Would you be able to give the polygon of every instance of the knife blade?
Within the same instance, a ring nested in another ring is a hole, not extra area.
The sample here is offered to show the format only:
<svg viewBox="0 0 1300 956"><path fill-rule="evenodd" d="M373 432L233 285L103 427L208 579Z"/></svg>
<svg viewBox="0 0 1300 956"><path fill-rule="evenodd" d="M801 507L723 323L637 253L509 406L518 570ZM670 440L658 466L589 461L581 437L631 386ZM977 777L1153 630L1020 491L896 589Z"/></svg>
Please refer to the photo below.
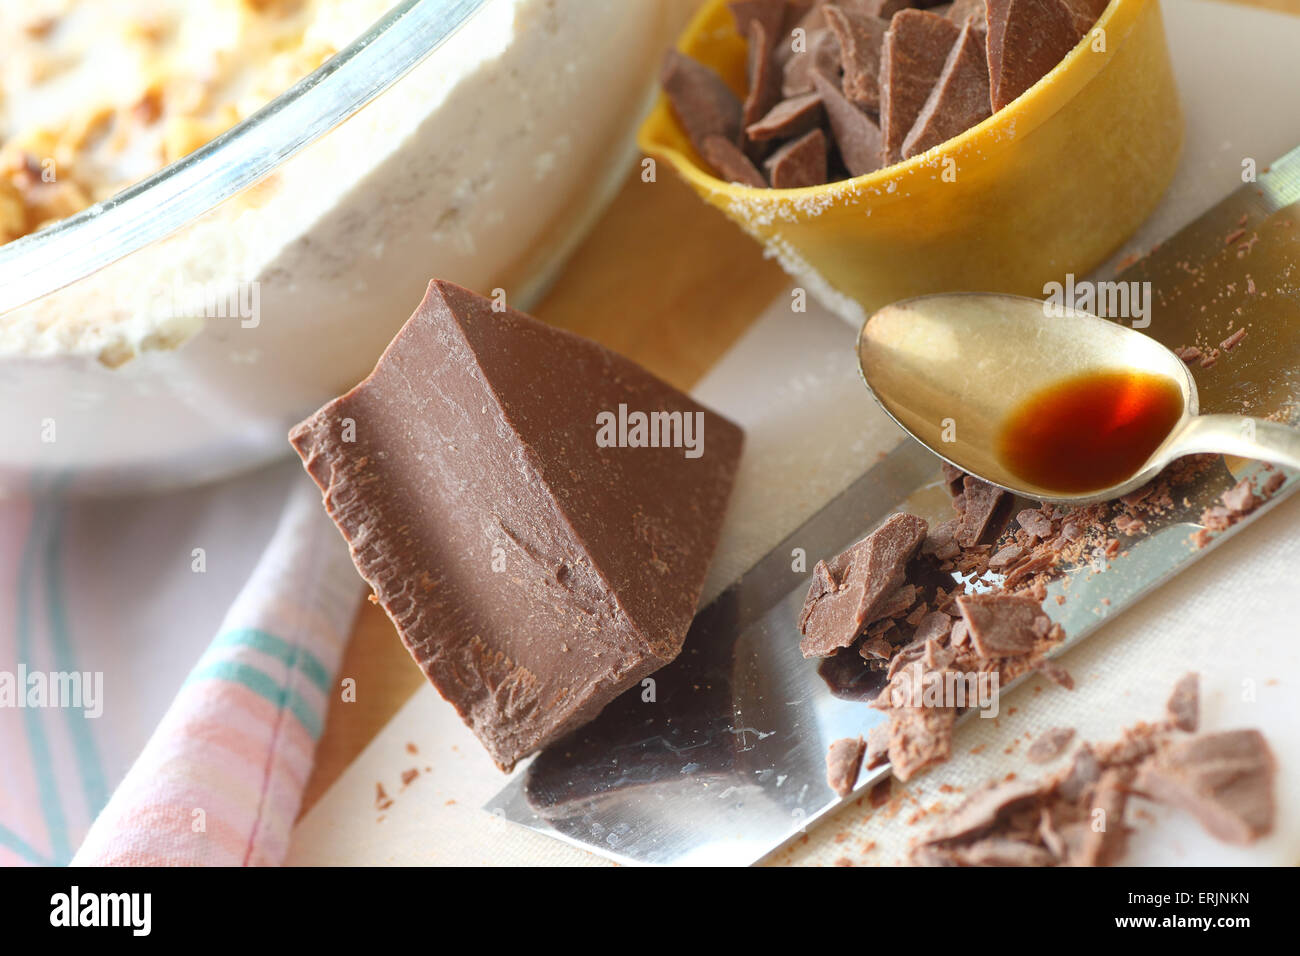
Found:
<svg viewBox="0 0 1300 956"><path fill-rule="evenodd" d="M835 738L864 734L885 715L864 705L884 684L878 674L849 685L799 653L796 618L809 582L790 575L791 548L806 548L810 564L860 539L890 514L903 509L937 523L952 515L934 455L908 439L770 552L697 615L679 659L612 703L594 722L540 754L485 807L503 818L621 862L647 864L748 865L778 849L841 804L825 780L825 750ZM1148 333L1169 347L1218 343L1235 328L1247 328L1249 344L1226 363L1195 369L1202 410L1294 420L1294 406L1300 395L1300 224L1300 149L1296 149L1115 277L1120 282L1151 282L1153 305ZM1227 457L1186 488L1183 500L1133 538L1103 574L1087 562L1068 568L1049 587L1044 609L1066 630L1059 654L1094 634L1105 622L1280 503L1298 484L1294 472L1266 504L1198 550L1187 545L1201 512L1241 478L1258 475L1260 464ZM862 792L888 773L888 766L860 774L854 794ZM1049 598L1067 590L1072 598L1062 606Z"/></svg>

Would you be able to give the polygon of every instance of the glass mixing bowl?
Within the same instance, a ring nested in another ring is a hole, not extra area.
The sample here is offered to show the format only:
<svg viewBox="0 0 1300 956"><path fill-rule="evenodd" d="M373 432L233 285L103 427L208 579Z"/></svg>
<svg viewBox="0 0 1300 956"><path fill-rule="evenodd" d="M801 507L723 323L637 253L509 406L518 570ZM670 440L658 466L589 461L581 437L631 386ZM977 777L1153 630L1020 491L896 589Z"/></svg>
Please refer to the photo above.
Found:
<svg viewBox="0 0 1300 956"><path fill-rule="evenodd" d="M690 13L691 0L407 0L396 5L355 42L247 120L142 183L48 228L0 248L0 493L31 493L55 479L66 492L100 494L175 487L227 475L287 454L286 428L363 377L436 276L482 291L503 290L509 305L528 309L622 181L635 154L635 127L649 104L658 57Z"/></svg>

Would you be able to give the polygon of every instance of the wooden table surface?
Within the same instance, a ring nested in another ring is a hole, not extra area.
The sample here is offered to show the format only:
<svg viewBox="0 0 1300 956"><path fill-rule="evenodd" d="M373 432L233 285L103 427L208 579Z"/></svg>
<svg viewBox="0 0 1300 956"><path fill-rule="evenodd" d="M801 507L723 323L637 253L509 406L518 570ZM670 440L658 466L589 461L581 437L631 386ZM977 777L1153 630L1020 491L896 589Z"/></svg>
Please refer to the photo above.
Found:
<svg viewBox="0 0 1300 956"><path fill-rule="evenodd" d="M763 257L761 248L662 167L657 183L643 183L635 170L534 313L545 321L590 337L629 357L679 388L688 389L718 360L789 281L777 265ZM302 813L311 807L425 680L400 642L389 619L369 601L362 603L338 677L355 679L356 701L344 703L337 695L331 704L312 774L305 788ZM1300 15L1300 0L1227 0L1236 3Z"/></svg>

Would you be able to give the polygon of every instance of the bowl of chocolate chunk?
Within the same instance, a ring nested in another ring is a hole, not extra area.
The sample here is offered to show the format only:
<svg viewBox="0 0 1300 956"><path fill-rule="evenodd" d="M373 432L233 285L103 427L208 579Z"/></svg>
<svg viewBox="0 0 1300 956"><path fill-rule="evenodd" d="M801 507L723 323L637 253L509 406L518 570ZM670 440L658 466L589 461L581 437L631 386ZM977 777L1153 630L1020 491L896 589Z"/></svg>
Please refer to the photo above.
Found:
<svg viewBox="0 0 1300 956"><path fill-rule="evenodd" d="M1033 295L1065 273L1083 274L1105 260L1154 209L1175 171L1183 140L1183 121L1157 0L962 0L936 6L921 0L715 0L704 6L662 63L660 100L640 131L641 149L671 166L704 198L757 238L801 285L853 323L890 301L928 293L973 289Z"/></svg>

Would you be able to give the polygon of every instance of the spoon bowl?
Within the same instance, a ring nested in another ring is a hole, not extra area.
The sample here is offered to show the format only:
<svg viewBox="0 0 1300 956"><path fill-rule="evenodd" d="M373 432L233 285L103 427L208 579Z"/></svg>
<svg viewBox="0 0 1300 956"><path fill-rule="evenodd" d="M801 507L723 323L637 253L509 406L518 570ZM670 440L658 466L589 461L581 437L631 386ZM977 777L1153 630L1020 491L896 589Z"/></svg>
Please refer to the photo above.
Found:
<svg viewBox="0 0 1300 956"><path fill-rule="evenodd" d="M1224 452L1300 468L1300 432L1286 425L1234 415L1199 415L1196 384L1186 364L1161 343L1126 326L1074 309L1049 307L1042 300L1002 294L950 293L907 299L881 309L865 322L857 342L861 376L876 401L905 431L943 459L966 472L1016 494L1048 502L1082 504L1115 498L1142 486L1177 457L1200 452ZM1182 399L1181 414L1140 465L1100 487L1061 489L1024 478L999 450L1008 421L1030 401L1065 382L1100 372L1150 376L1176 387Z"/></svg>

